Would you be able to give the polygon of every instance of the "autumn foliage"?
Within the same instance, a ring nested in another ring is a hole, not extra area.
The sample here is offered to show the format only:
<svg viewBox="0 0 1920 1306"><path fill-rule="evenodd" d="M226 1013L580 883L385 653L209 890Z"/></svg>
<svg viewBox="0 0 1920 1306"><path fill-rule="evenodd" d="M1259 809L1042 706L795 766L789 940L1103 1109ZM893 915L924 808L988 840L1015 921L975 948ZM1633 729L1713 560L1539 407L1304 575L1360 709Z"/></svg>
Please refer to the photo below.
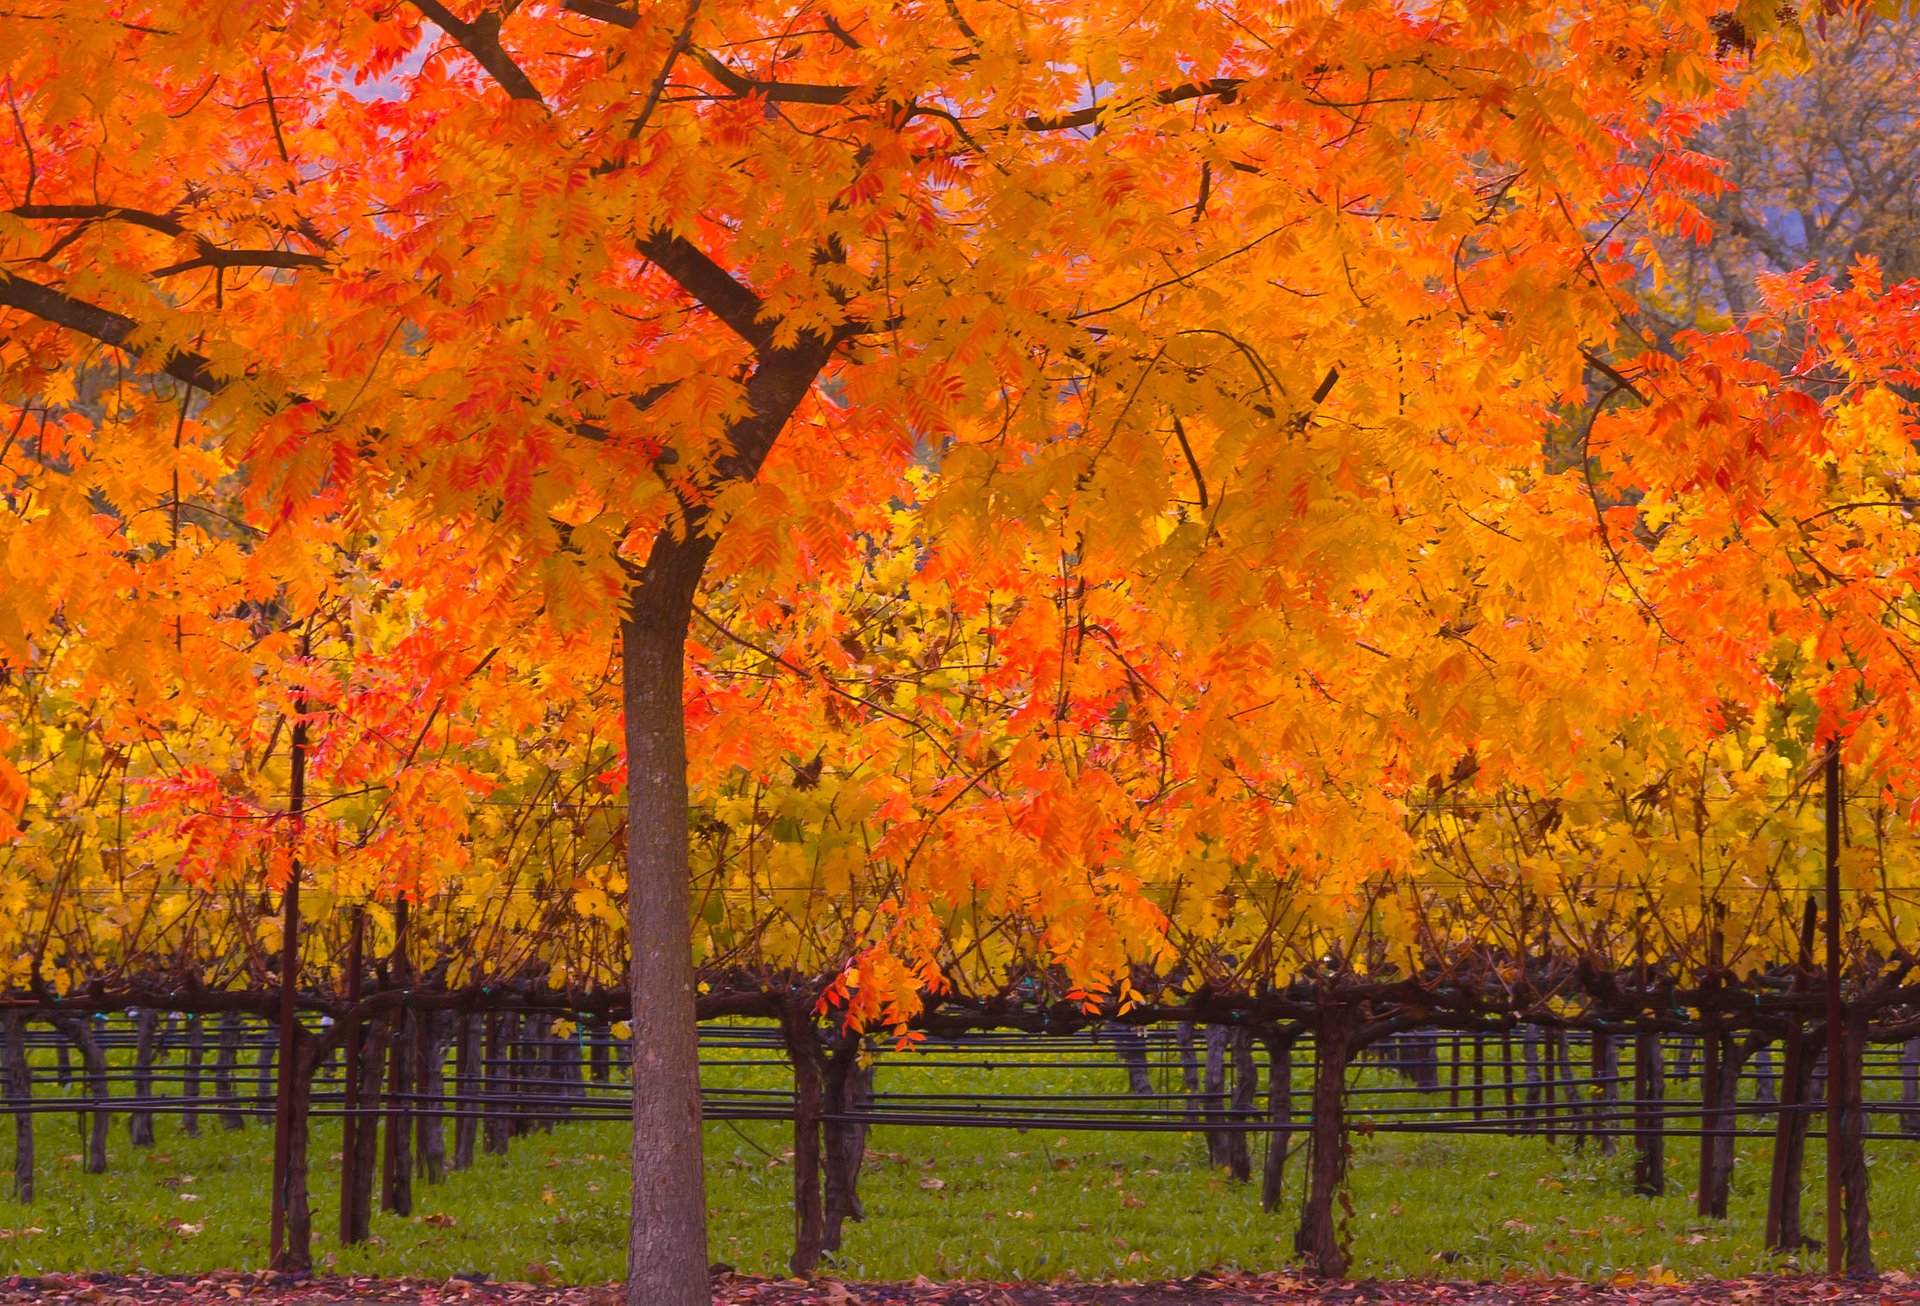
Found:
<svg viewBox="0 0 1920 1306"><path fill-rule="evenodd" d="M614 3L85 6L30 0L3 20L9 145L0 155L1 802L7 821L0 959L15 990L171 972L229 986L272 983L276 894L299 866L315 921L302 965L334 972L341 905L413 903L419 954L450 982L532 973L559 990L633 979L663 1047L686 1043L695 960L707 984L803 983L825 1018L907 1032L930 1002L1024 991L1117 1006L1182 987L1249 992L1559 948L1604 967L1661 966L1704 966L1717 927L1741 968L1786 956L1817 861L1809 759L1840 738L1858 803L1847 866L1860 954L1901 950L1913 920L1916 291L1865 263L1763 277L1746 312L1656 336L1643 309L1672 250L1709 241L1722 181L1698 134L1740 102L1748 74L1799 60L1805 34L1773 3L1117 5ZM698 1175L662 1178L694 1129L686 1058L664 1067L637 1127L677 1139L635 1197L679 1204L636 1215L635 1300L696 1300ZM306 726L305 810L288 808L292 721Z"/></svg>

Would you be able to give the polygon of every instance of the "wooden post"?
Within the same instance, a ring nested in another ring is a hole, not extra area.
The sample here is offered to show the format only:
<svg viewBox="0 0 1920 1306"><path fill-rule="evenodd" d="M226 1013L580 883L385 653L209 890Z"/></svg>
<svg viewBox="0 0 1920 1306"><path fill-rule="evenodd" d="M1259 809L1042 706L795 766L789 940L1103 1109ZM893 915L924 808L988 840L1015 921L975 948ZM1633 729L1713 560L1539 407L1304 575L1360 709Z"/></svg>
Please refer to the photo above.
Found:
<svg viewBox="0 0 1920 1306"><path fill-rule="evenodd" d="M287 883L283 891L279 1020L278 1090L276 1099L269 1259L276 1270L295 1271L311 1268L296 1254L290 1255L287 1240L287 1218L293 1195L290 1188L295 1151L293 1132L299 1067L296 1063L298 954L300 931L300 860L298 854L299 827L304 812L307 751L307 726L304 716L304 702L298 700L291 735L291 780L288 809L294 854L290 859Z"/></svg>

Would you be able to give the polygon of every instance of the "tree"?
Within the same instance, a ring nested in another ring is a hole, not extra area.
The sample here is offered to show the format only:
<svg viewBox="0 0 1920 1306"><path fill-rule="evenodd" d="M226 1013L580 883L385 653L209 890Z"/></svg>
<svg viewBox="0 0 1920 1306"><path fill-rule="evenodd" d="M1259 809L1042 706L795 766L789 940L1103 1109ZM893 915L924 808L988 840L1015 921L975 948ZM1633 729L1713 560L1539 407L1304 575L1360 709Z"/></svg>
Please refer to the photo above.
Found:
<svg viewBox="0 0 1920 1306"><path fill-rule="evenodd" d="M1483 5L1462 16L1365 3L1270 11L1110 3L625 7L596 0L455 10L437 0L227 11L167 0L118 15L38 0L17 12L4 68L16 148L0 164L4 383L36 480L65 477L61 524L99 500L117 513L116 550L152 549L131 524L182 497L166 476L217 454L242 486L265 589L301 582L282 545L327 518L447 523L560 626L620 626L636 1072L631 1300L678 1305L706 1299L689 919L683 660L696 593L717 557L741 576L859 547L819 529L839 503L883 504L916 460L939 462L943 493L926 515L950 547L985 552L1052 537L1063 639L1086 632L1085 585L1129 587L1135 609L1178 621L1184 660L1221 689L1185 727L1191 741L1268 692L1270 729L1299 745L1275 762L1274 803L1330 834L1362 794L1379 857L1405 850L1377 781L1457 765L1497 690L1460 691L1478 660L1494 665L1571 627L1536 580L1580 501L1562 477L1509 513L1537 474L1549 408L1578 401L1587 361L1616 335L1627 264L1589 231L1621 220L1634 195L1679 196L1689 107L1727 75L1716 4ZM58 622L100 622L110 594L78 582L62 604L15 608L9 659ZM106 412L77 406L84 385L131 364ZM1330 700L1348 731L1324 749L1302 742ZM1780 20L1756 2L1731 19L1763 43ZM49 422L115 472L66 464ZM1478 764L1515 776L1530 767L1519 742ZM1040 809L1055 828L1090 829L1099 812ZM1485 543L1537 526L1488 571ZM1359 877L1328 863L1326 889L1339 902Z"/></svg>

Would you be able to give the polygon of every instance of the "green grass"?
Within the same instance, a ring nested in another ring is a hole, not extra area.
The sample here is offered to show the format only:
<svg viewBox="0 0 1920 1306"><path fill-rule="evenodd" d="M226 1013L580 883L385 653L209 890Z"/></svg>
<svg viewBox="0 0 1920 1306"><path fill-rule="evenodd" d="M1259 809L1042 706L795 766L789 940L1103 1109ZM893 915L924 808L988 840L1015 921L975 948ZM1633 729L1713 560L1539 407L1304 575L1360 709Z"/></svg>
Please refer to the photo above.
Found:
<svg viewBox="0 0 1920 1306"><path fill-rule="evenodd" d="M862 1185L869 1219L851 1226L834 1274L850 1278L1161 1278L1222 1266L1265 1271L1288 1263L1303 1170L1296 1156L1282 1212L1262 1214L1257 1191L1208 1170L1198 1135L876 1128ZM1669 1138L1669 1196L1652 1200L1633 1195L1627 1146L1610 1159L1535 1139L1386 1135L1355 1138L1349 1226L1359 1275L1474 1277L1549 1273L1601 1278L1662 1268L1683 1276L1740 1274L1776 1266L1761 1250L1768 1153L1762 1139L1742 1144L1728 1221L1701 1221L1689 1201L1697 1154L1682 1135ZM504 1280L610 1281L621 1273L626 1198L625 1129L610 1123L565 1124L515 1140L507 1158L488 1158L437 1187L417 1183L414 1218L376 1215L374 1245L342 1249L336 1239L338 1126L322 1121L313 1135L316 1256L337 1272L434 1277L479 1271ZM199 1140L183 1137L177 1120L161 1116L154 1150L130 1148L122 1116L113 1125L111 1174L82 1175L74 1116L39 1116L40 1195L31 1207L0 1200L0 1273L140 1268L172 1272L259 1267L265 1259L270 1133L259 1121L231 1134L206 1116ZM747 1272L782 1273L792 1233L790 1135L780 1122L707 1126L712 1256ZM1920 1266L1920 1144L1878 1143L1872 1149L1875 1248L1883 1268ZM910 1057L885 1058L881 1083L927 1091L1069 1091L1123 1087L1117 1067L998 1071L913 1069ZM1822 1152L1812 1144L1806 1178L1808 1224L1819 1225ZM732 1083L776 1085L774 1070L729 1070ZM0 1164L10 1163L9 1130L0 1130ZM43 1102L62 1092L43 1080L35 1089Z"/></svg>

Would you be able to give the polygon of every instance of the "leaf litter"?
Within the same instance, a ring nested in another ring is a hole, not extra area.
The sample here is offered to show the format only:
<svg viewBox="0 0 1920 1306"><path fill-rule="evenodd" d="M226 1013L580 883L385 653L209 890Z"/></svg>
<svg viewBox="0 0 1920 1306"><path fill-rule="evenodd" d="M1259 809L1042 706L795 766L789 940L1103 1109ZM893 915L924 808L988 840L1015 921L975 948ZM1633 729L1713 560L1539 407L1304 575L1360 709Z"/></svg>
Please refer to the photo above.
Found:
<svg viewBox="0 0 1920 1306"><path fill-rule="evenodd" d="M1819 1302L1839 1306L1920 1306L1920 1280L1898 1272L1866 1279L1799 1275L1677 1281L1662 1272L1598 1284L1573 1279L1518 1278L1495 1283L1427 1280L1328 1281L1283 1274L1203 1274L1179 1281L1132 1284L937 1282L925 1278L899 1283L804 1281L722 1273L713 1278L714 1306L1170 1306L1195 1302L1226 1306L1502 1306L1785 1306ZM271 1306L624 1306L618 1286L557 1286L456 1277L441 1281L349 1276L225 1272L198 1276L99 1273L13 1277L0 1281L0 1306L213 1306L236 1301Z"/></svg>

